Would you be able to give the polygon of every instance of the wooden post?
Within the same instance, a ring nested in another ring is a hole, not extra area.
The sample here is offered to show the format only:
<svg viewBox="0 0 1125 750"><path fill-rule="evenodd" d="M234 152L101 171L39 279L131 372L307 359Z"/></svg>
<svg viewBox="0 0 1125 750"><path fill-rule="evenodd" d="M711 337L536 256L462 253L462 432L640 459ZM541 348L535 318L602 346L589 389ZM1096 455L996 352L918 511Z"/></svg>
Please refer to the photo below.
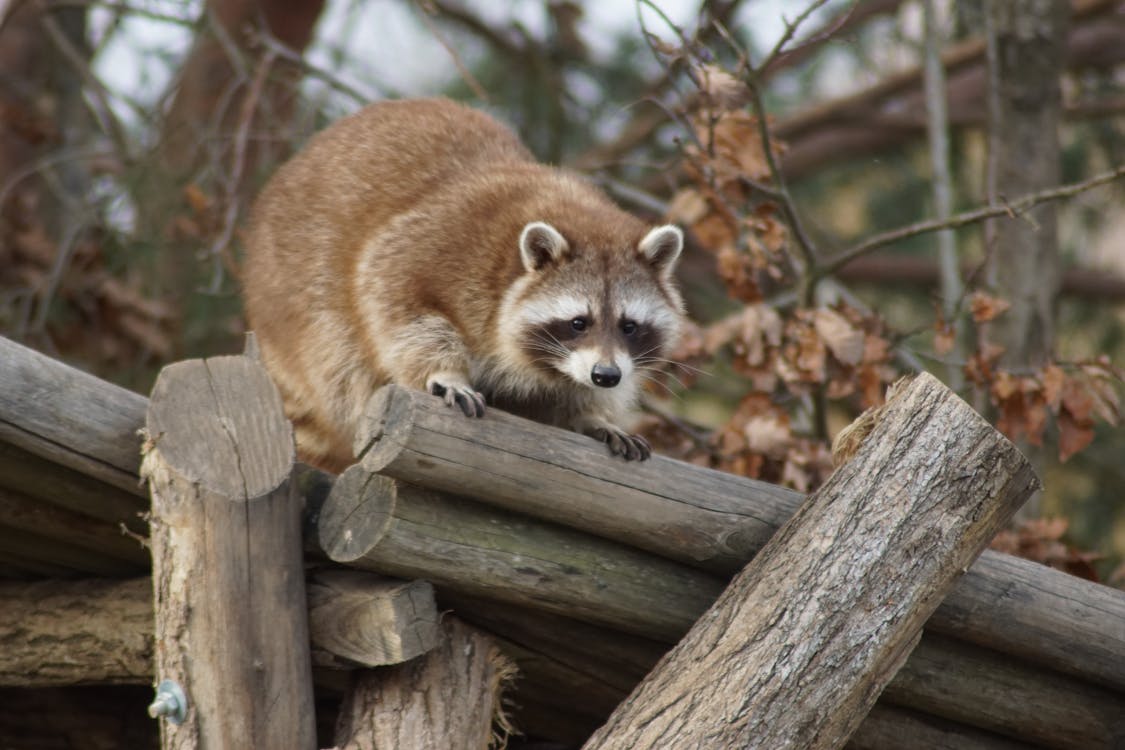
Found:
<svg viewBox="0 0 1125 750"><path fill-rule="evenodd" d="M340 712L336 735L336 750L369 750L373 748L394 748L404 750L484 750L490 746L495 728L503 738L510 730L501 708L501 691L515 673L515 668L490 639L453 618L447 618L442 627L442 645L418 659L398 666L357 672Z"/></svg>
<svg viewBox="0 0 1125 750"><path fill-rule="evenodd" d="M294 442L277 392L261 365L246 357L234 356L182 362L164 368L155 385L148 410L143 471L152 494L151 539L156 616L155 661L157 679L177 681L188 698L186 718L181 725L162 720L161 748L315 748L316 741L301 534L301 499L289 481L294 461Z"/></svg>
<svg viewBox="0 0 1125 750"><path fill-rule="evenodd" d="M842 748L917 643L923 625L955 580L1039 483L1026 459L979 415L933 377L922 374L895 395L856 455L830 478L735 579L719 599L584 747L590 749L667 747Z"/></svg>

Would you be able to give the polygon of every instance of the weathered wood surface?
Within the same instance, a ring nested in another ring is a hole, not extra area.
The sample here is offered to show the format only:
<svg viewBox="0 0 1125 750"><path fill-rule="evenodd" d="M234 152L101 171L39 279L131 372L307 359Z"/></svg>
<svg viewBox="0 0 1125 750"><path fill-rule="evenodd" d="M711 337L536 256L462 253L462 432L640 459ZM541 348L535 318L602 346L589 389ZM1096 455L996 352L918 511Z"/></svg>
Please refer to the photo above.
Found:
<svg viewBox="0 0 1125 750"><path fill-rule="evenodd" d="M152 494L151 537L155 607L156 678L176 680L188 696L189 708L183 724L161 721L162 748L233 747L315 748L316 742L301 529L302 502L290 480L295 452L290 424L283 415L280 397L261 365L239 356L181 362L165 368L156 381L146 420L147 440L143 470Z"/></svg>
<svg viewBox="0 0 1125 750"><path fill-rule="evenodd" d="M1125 695L1083 682L1065 675L1046 673L1020 661L946 637L931 635L924 638L883 694L883 702L902 705L927 714L969 724L1039 746L1067 750L1125 747Z"/></svg>
<svg viewBox="0 0 1125 750"><path fill-rule="evenodd" d="M370 667L402 663L437 647L440 637L439 617L432 587L426 580L409 582L383 578L358 571L338 570L322 570L314 573L308 585L309 623L315 665L345 668L360 666Z"/></svg>
<svg viewBox="0 0 1125 750"><path fill-rule="evenodd" d="M876 704L846 745L847 750L1027 750L1035 746L985 731L897 707L881 701Z"/></svg>
<svg viewBox="0 0 1125 750"><path fill-rule="evenodd" d="M95 684L152 684L153 588L149 577L118 579L53 580L30 582L0 582L0 686L37 687ZM395 581L358 571L320 570L311 573L308 585L310 636L314 665L337 670L401 663L437 646L439 617L431 586L423 581Z"/></svg>
<svg viewBox="0 0 1125 750"><path fill-rule="evenodd" d="M13 532L27 540L35 539L35 545L26 545L24 554L45 562L57 562L68 557L68 552L88 555L89 562L83 562L78 569L96 570L101 575L136 575L144 573L150 562L148 552L138 540L123 534L119 525L86 516L0 486L0 527Z"/></svg>
<svg viewBox="0 0 1125 750"><path fill-rule="evenodd" d="M375 748L394 748L402 750L485 750L492 740L496 718L503 734L505 725L501 709L501 690L514 673L514 667L490 639L451 617L442 623L442 638L439 647L407 664L355 672L351 689L341 707L335 741L337 750L371 750Z"/></svg>
<svg viewBox="0 0 1125 750"><path fill-rule="evenodd" d="M507 512L465 499L454 499L372 474L357 465L346 469L320 510L318 537L325 554L334 561L400 578L422 578L467 594L522 604L645 636L675 640L722 590L722 582L707 574L645 552L553 524Z"/></svg>
<svg viewBox="0 0 1125 750"><path fill-rule="evenodd" d="M144 396L131 392L33 351L0 336L0 441L15 445L42 457L127 491L137 492L136 477L140 462L135 432L143 425L147 403Z"/></svg>
<svg viewBox="0 0 1125 750"><path fill-rule="evenodd" d="M1111 747L1114 728L1125 712L1125 697L1065 677L1019 665L1006 658L924 632L921 641L847 745L868 750L954 750L958 748L1071 747L1086 741L1088 747ZM440 603L489 633L518 664L521 678L513 688L514 720L524 731L576 743L584 741L628 695L668 650L665 644L526 609L440 592ZM1090 724L1075 730L1072 719ZM1039 714L1042 705L1052 706L1045 714ZM1010 691L997 700L1000 691Z"/></svg>
<svg viewBox="0 0 1125 750"><path fill-rule="evenodd" d="M838 469L732 582L719 599L588 742L585 748L742 747L840 748L845 744L918 642L923 624L955 581L1027 497L1040 486L1029 463L1009 441L934 377L922 373L888 400L880 419L855 456Z"/></svg>
<svg viewBox="0 0 1125 750"><path fill-rule="evenodd" d="M430 395L389 385L377 393L368 408L368 432L362 464L397 478L560 523L722 573L732 573L741 568L796 509L803 496L781 488L656 456L644 463L628 463L606 456L603 446L585 437L491 410L482 420L466 420ZM926 627L1124 691L1125 687L1125 593L1080 579L1026 560L986 551L957 583Z"/></svg>
<svg viewBox="0 0 1125 750"><path fill-rule="evenodd" d="M367 407L363 434L355 448L365 469L439 491L465 496L569 526L714 571L728 573L738 570L799 507L801 495L775 486L657 456L643 463L610 458L602 444L577 433L548 427L492 409L481 419L457 419L439 398L396 386L380 388Z"/></svg>
<svg viewBox="0 0 1125 750"><path fill-rule="evenodd" d="M39 687L84 684L141 684L151 682L153 613L151 584L147 578L122 581L107 580L14 582L0 583L0 687Z"/></svg>
<svg viewBox="0 0 1125 750"><path fill-rule="evenodd" d="M436 405L432 418L426 410L427 430L448 433L457 456L503 440L506 433L494 426L501 423L514 428L513 453L483 452L482 464L510 479L497 483L495 500L527 514L573 508L566 523L611 538L621 526L637 537L655 540L662 555L700 558L730 574L739 569L802 502L799 493L657 457L644 464L618 462L607 456L602 446L586 438L490 411L483 420L466 420L450 413L438 399L419 394L418 408ZM137 523L136 507L129 504L128 495L144 495L135 478L139 457L134 431L144 424L145 399L0 337L0 485L14 474L8 470L28 455L44 457L43 464L73 467L71 487L85 484L82 506L105 520ZM1110 687L1125 690L1125 597L1120 591L1083 581L1032 562L987 551L959 581L926 627ZM59 469L21 473L21 492L46 499L77 497L71 488L56 489ZM472 466L457 467L448 457L425 467L433 476L445 471L461 494L472 492ZM673 515L678 505L689 515L720 516L697 532L687 521L661 521L662 514ZM11 571L50 574L51 565L8 555L7 562ZM105 476L108 465L110 483L124 492L99 494L106 484L84 481L86 476ZM664 509L660 514L629 502L643 496ZM541 488L534 481L541 463L553 466ZM557 486L573 487L560 498ZM405 452L420 430L412 430ZM515 486L514 495L504 495L504 488ZM616 523L605 514L620 514ZM94 419L83 416L94 407ZM12 444L23 448L13 456Z"/></svg>

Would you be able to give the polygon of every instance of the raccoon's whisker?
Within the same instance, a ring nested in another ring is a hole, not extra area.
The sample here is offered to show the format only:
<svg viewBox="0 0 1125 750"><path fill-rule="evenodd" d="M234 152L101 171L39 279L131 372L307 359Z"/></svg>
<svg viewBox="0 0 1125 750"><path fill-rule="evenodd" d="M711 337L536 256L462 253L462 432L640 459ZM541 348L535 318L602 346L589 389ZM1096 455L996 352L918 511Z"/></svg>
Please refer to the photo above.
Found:
<svg viewBox="0 0 1125 750"><path fill-rule="evenodd" d="M660 379L652 376L643 372L637 371L638 376L645 380L649 381L660 386L665 389L670 396L678 400L683 400L682 396L676 392L664 382Z"/></svg>
<svg viewBox="0 0 1125 750"><path fill-rule="evenodd" d="M676 376L669 372L658 369L650 366L638 365L637 372L647 379L657 381L656 375L662 375L671 379L679 385L679 387L686 390L687 386Z"/></svg>
<svg viewBox="0 0 1125 750"><path fill-rule="evenodd" d="M637 357L635 361L642 362L646 364L654 362L675 366L685 371L701 375L711 376L710 372L673 360L656 357Z"/></svg>

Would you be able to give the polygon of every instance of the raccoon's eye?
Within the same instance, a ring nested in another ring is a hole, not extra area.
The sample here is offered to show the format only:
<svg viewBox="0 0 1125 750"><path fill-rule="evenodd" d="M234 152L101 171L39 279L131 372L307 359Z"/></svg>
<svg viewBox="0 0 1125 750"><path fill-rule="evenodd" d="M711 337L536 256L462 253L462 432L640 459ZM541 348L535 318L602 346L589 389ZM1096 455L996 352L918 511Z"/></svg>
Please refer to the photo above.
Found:
<svg viewBox="0 0 1125 750"><path fill-rule="evenodd" d="M621 325L621 330L625 336L633 336L637 331L638 325L635 321L629 320L624 320Z"/></svg>
<svg viewBox="0 0 1125 750"><path fill-rule="evenodd" d="M575 317L571 322L571 327L574 331L579 332L585 331L589 323L585 317Z"/></svg>

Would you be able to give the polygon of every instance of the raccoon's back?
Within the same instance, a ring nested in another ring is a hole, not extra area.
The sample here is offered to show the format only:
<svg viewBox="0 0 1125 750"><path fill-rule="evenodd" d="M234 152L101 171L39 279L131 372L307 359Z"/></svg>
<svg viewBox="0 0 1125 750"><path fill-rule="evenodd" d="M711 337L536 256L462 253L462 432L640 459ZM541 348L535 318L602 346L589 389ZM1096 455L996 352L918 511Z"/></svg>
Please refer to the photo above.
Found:
<svg viewBox="0 0 1125 750"><path fill-rule="evenodd" d="M280 273L284 277L323 260L326 253L346 253L389 220L425 200L427 196L482 164L493 166L534 161L512 132L488 116L446 99L379 102L339 121L312 138L299 153L279 169L258 198L251 221L247 255L248 307L256 307L255 287L263 275L268 278Z"/></svg>

